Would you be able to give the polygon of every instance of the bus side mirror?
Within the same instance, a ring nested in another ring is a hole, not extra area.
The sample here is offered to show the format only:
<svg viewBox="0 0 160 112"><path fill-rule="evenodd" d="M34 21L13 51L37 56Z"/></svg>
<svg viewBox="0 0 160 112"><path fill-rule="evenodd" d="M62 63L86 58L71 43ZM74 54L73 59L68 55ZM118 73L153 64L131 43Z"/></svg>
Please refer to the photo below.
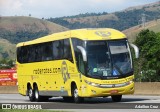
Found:
<svg viewBox="0 0 160 112"><path fill-rule="evenodd" d="M139 58L139 49L136 45L132 44L130 44L132 48L133 46L135 53L135 57L138 58Z"/></svg>
<svg viewBox="0 0 160 112"><path fill-rule="evenodd" d="M81 51L83 59L83 61L85 61L86 63L87 59L87 55L85 49L81 46L77 46L77 48Z"/></svg>

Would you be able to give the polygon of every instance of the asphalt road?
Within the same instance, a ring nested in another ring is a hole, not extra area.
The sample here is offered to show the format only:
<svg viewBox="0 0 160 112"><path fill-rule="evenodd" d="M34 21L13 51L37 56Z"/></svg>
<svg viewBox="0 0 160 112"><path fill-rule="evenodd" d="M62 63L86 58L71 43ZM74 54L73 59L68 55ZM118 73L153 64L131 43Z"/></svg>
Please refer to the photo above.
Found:
<svg viewBox="0 0 160 112"><path fill-rule="evenodd" d="M60 97L55 97L51 98L46 102L30 102L27 96L22 96L18 94L0 94L0 104L11 104L12 109L14 109L18 108L18 105L22 105L21 109L22 108L27 108L28 110L28 105L30 108L30 105L34 107L31 108L33 108L52 109L69 110L81 112L82 111L81 108L85 112L91 111L89 110L92 109L92 112L106 112L106 109L110 109L111 110L115 109L114 112L121 112L120 109L126 109L122 111L124 112L128 112L128 109L133 109L137 112L139 112L137 110L141 109L140 110L140 112L148 112L147 111L143 111L147 109L149 112L152 110L152 112L160 112L160 96L152 96L134 95L124 95L121 102L117 103L112 102L111 97L103 98L94 98L88 99L90 98L85 99L85 102L80 104L70 103L72 102L66 102Z"/></svg>

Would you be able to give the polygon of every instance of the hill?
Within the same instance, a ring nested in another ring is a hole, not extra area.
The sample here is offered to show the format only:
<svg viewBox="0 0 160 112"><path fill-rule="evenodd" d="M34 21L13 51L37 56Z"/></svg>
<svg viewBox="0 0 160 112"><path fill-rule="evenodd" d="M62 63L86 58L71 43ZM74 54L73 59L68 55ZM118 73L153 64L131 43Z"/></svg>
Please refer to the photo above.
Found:
<svg viewBox="0 0 160 112"><path fill-rule="evenodd" d="M17 16L13 17L0 17L0 59L5 58L9 58L14 59L15 57L16 47L16 43L24 41L30 40L43 36L53 33L68 30L68 29L60 25L56 24L55 23L44 20L39 19L31 17Z"/></svg>
<svg viewBox="0 0 160 112"><path fill-rule="evenodd" d="M153 31L157 33L158 32L160 32L160 19L155 20L151 21L150 21L146 23L145 22L145 27L141 26L143 25L138 25L125 30L122 32L126 34L130 42L134 42L136 38L136 36L141 30L146 29L150 29L148 30Z"/></svg>
<svg viewBox="0 0 160 112"><path fill-rule="evenodd" d="M107 12L102 13L94 14L96 13L91 13L81 14L74 16L63 17L57 18L52 18L48 19L49 21L54 22L61 25L66 27L70 29L85 28L101 28L108 27L117 29L122 31L133 26L137 25L141 22L142 16L142 14L145 14L146 18L146 21L149 21L160 18L160 2L157 2L153 3L140 6L132 7L125 9L125 10L113 13L105 13Z"/></svg>
<svg viewBox="0 0 160 112"><path fill-rule="evenodd" d="M16 45L17 44L13 44L8 41L9 40L3 39L0 38L0 59L7 58L11 59L15 59Z"/></svg>
<svg viewBox="0 0 160 112"><path fill-rule="evenodd" d="M55 23L44 20L31 17L17 16L13 17L1 17L0 20L0 37L4 39L6 39L13 43L17 43L18 42L30 40L46 35L57 32L68 30L68 29L60 25L56 24Z"/></svg>

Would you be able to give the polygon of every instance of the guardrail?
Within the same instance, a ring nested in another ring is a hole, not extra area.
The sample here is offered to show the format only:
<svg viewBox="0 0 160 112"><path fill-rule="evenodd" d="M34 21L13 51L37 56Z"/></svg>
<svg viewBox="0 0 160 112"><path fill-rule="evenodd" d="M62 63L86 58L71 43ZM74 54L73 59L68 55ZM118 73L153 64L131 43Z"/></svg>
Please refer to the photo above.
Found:
<svg viewBox="0 0 160 112"><path fill-rule="evenodd" d="M0 94L6 94L9 93L7 94L14 93L18 93L18 86L14 85L16 86L0 86Z"/></svg>
<svg viewBox="0 0 160 112"><path fill-rule="evenodd" d="M133 94L146 95L160 95L160 82L136 82L135 85L135 93Z"/></svg>
<svg viewBox="0 0 160 112"><path fill-rule="evenodd" d="M136 82L135 85L135 93L133 94L144 95L160 95L160 82ZM0 86L0 93L3 94L18 93L18 87L16 86Z"/></svg>

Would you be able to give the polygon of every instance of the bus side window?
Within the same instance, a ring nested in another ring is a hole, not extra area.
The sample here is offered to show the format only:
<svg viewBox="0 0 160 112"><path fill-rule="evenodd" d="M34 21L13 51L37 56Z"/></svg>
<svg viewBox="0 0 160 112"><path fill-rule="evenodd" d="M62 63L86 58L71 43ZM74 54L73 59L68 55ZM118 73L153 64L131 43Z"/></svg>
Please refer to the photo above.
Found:
<svg viewBox="0 0 160 112"><path fill-rule="evenodd" d="M58 50L59 46L59 41L54 41L53 44L53 59L58 59L59 54L59 50L58 52L59 48Z"/></svg>
<svg viewBox="0 0 160 112"><path fill-rule="evenodd" d="M64 49L64 57L63 58L68 60L72 62L73 62L72 54L71 49L71 47L69 39L64 39L64 47L63 45Z"/></svg>
<svg viewBox="0 0 160 112"><path fill-rule="evenodd" d="M28 62L28 50L27 46L25 46L21 48L23 49L22 56L23 58L22 59L23 61L21 62L26 63Z"/></svg>
<svg viewBox="0 0 160 112"><path fill-rule="evenodd" d="M35 51L35 45L31 45L27 47L28 53L26 54L28 54L27 58L28 58L27 62L34 62L35 60L35 54L36 56Z"/></svg>
<svg viewBox="0 0 160 112"><path fill-rule="evenodd" d="M84 42L82 40L74 38L72 38L72 41L75 55L76 60L76 64L78 68L78 69L81 73L85 74L85 65L83 60L82 55L79 49L77 49L77 46L81 46L84 47Z"/></svg>
<svg viewBox="0 0 160 112"><path fill-rule="evenodd" d="M35 61L38 62L42 61L42 44L39 44L35 46Z"/></svg>
<svg viewBox="0 0 160 112"><path fill-rule="evenodd" d="M64 41L63 40L59 40L58 53L58 59L63 59L64 53L64 49L63 51L64 47Z"/></svg>
<svg viewBox="0 0 160 112"><path fill-rule="evenodd" d="M17 50L17 60L19 63L23 63L23 56L22 55L23 51L22 47L18 47Z"/></svg>
<svg viewBox="0 0 160 112"><path fill-rule="evenodd" d="M80 53L78 53L78 61L77 59L78 62L77 63L78 67L81 72L81 73L85 74L84 62L82 56L82 54Z"/></svg>
<svg viewBox="0 0 160 112"><path fill-rule="evenodd" d="M53 52L52 49L52 42L46 42L48 43L44 43L43 46L43 54L42 52L43 56L43 59L41 60L47 61L48 60L52 60L53 59L52 52Z"/></svg>
<svg viewBox="0 0 160 112"><path fill-rule="evenodd" d="M28 50L26 46L21 46L23 47L19 47L17 50L17 61L21 63L25 63L28 62Z"/></svg>

